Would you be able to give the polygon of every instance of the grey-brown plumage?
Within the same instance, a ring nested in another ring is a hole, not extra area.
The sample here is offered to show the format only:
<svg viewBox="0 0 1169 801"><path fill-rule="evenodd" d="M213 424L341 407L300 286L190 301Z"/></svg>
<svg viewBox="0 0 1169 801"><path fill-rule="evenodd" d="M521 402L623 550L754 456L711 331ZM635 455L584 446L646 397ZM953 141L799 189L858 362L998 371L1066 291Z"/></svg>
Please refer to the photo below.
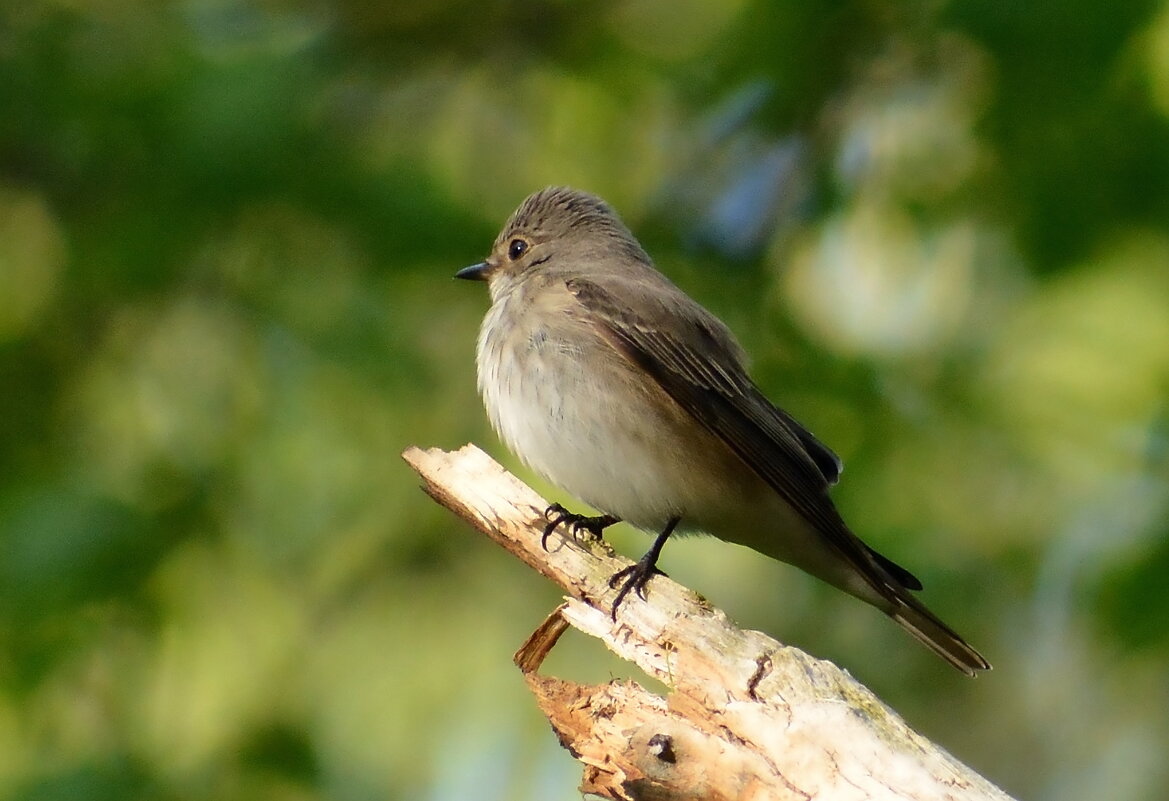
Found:
<svg viewBox="0 0 1169 801"><path fill-rule="evenodd" d="M660 535L640 563L614 578L622 583L613 611L632 588L642 595L665 539L675 530L702 532L743 545L800 568L886 612L949 663L970 675L991 666L911 594L922 587L915 576L865 545L844 523L827 493L842 469L834 453L764 396L745 371L743 352L726 326L661 275L618 216L601 199L568 188L548 188L529 196L505 225L486 261L458 272L459 277L487 280L492 302L480 332L477 354L479 385L492 424L509 448L545 478L604 513L600 518L583 518L554 508L551 527L561 522L594 532L619 519Z"/></svg>

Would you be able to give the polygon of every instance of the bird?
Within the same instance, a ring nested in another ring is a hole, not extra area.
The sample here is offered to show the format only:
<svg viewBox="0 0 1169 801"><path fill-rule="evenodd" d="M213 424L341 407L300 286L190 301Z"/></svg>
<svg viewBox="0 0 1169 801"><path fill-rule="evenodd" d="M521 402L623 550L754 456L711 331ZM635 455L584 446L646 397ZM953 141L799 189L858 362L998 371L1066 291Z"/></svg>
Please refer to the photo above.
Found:
<svg viewBox="0 0 1169 801"><path fill-rule="evenodd" d="M554 185L529 195L508 219L485 260L457 271L456 278L486 282L491 302L479 331L476 349L477 383L489 420L506 446L532 471L602 514L577 515L556 502L546 509L542 545L558 526L578 537L600 538L607 527L621 521L657 535L642 559L613 575L610 586L618 591L611 608L613 620L631 591L644 600L665 542L674 534L707 534L789 564L881 610L949 664L970 676L991 668L987 660L913 595L923 587L913 574L864 543L845 523L828 493L843 471L839 457L790 415L771 402L748 374L745 352L727 326L661 273L628 227L607 203L591 193Z"/></svg>

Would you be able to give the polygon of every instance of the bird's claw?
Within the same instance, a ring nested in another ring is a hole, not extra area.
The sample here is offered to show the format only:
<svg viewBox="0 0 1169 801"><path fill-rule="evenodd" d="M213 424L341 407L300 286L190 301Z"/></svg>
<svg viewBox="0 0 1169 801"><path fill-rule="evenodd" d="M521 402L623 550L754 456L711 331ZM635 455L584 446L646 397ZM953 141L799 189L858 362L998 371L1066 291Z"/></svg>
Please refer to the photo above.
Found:
<svg viewBox="0 0 1169 801"><path fill-rule="evenodd" d="M554 530L562 524L566 525L571 532L574 539L578 541L585 539L593 541L601 540L604 528L619 522L619 518L609 515L587 516L570 512L558 503L553 503L545 510L544 515L548 523L544 528L541 539L542 549L547 550L547 541Z"/></svg>
<svg viewBox="0 0 1169 801"><path fill-rule="evenodd" d="M648 551L635 563L615 573L609 580L609 588L615 588L620 584L620 588L611 608L611 618L615 623L618 608L631 590L635 590L638 596L646 601L645 586L654 574L666 575L656 567L662 548L680 521L680 517L676 516L669 520Z"/></svg>
<svg viewBox="0 0 1169 801"><path fill-rule="evenodd" d="M641 560L618 571L609 579L609 588L620 588L611 608L611 617L615 622L618 608L622 602L631 591L635 591L642 600L646 600L646 586L650 578L657 574L665 577L665 573L657 568L653 561L643 557Z"/></svg>

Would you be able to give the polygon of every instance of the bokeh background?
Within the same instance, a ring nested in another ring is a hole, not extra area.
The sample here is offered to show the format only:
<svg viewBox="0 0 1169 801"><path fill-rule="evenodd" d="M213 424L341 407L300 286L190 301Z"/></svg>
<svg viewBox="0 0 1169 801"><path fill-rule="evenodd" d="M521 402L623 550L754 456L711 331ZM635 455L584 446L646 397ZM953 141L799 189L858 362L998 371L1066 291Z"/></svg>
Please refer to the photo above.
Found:
<svg viewBox="0 0 1169 801"><path fill-rule="evenodd" d="M1162 1L1033 3L860 0L305 1L8 0L0 4L0 799L575 800L578 771L529 700L509 656L558 599L552 587L427 499L398 455L408 445L456 447L473 440L518 469L489 430L474 388L473 341L488 299L480 286L450 280L456 269L484 257L505 216L533 189L564 182L602 194L622 213L670 277L732 325L752 355L757 381L840 453L848 468L834 496L859 533L923 577L927 602L989 656L997 669L973 682L957 675L874 611L747 551L700 538L670 544L663 566L746 624L846 666L926 734L1015 795L1035 800L1164 799L1169 791L1169 66L1169 5ZM635 675L592 642L568 637L546 667L578 681ZM634 557L649 543L640 532L614 531L617 548Z"/></svg>

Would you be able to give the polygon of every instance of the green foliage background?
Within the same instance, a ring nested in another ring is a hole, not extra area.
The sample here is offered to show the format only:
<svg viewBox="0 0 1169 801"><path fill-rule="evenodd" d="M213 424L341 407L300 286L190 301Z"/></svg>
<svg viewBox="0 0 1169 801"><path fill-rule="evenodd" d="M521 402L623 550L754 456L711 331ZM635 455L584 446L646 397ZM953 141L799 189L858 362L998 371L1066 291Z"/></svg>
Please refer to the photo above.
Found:
<svg viewBox="0 0 1169 801"><path fill-rule="evenodd" d="M847 666L924 732L1014 794L1031 799L1165 798L1169 738L1169 274L1169 4L729 0L315 2L10 0L0 5L0 799L574 799L577 771L529 701L509 655L556 601L556 592L425 498L397 454L406 446L479 443L516 468L488 429L473 386L473 339L487 301L480 287L451 282L455 269L483 257L504 218L530 190L561 182L598 192L618 208L668 274L739 332L763 387L839 451L849 467L835 497L858 532L924 578L927 602L986 653L997 669L974 682L959 677L873 611L755 555L714 541L686 540L666 549L666 569L747 624ZM628 671L587 641L565 642L548 669L594 682ZM644 535L617 531L618 548L639 555Z"/></svg>

